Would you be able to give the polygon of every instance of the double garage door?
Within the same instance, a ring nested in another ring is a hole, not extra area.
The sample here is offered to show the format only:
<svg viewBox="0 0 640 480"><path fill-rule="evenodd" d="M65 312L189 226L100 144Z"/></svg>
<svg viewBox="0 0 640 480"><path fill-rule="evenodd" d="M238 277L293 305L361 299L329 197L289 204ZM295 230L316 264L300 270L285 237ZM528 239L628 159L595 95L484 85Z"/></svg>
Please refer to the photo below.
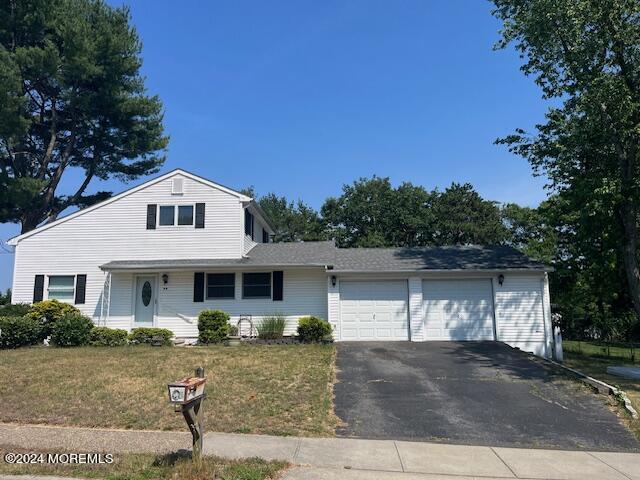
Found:
<svg viewBox="0 0 640 480"><path fill-rule="evenodd" d="M424 280L422 286L423 293L422 312L422 333L425 340L494 340L493 299L491 281L487 279L466 280ZM366 340L410 340L409 315L409 298L407 281L341 281L340 286L340 338L347 341Z"/></svg>

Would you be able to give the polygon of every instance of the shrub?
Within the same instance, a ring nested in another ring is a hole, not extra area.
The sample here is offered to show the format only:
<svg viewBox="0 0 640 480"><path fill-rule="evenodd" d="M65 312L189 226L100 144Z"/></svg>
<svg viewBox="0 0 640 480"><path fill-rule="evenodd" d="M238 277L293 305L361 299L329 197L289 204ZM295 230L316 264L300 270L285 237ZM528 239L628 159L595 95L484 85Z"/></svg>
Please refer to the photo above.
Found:
<svg viewBox="0 0 640 480"><path fill-rule="evenodd" d="M68 313L54 321L51 331L51 342L57 346L66 347L86 345L89 340L91 331L94 327L93 322L87 317L78 313Z"/></svg>
<svg viewBox="0 0 640 480"><path fill-rule="evenodd" d="M269 316L265 316L257 328L258 330L258 337L261 339L279 339L283 337L283 335L286 323L286 318L280 314L276 314Z"/></svg>
<svg viewBox="0 0 640 480"><path fill-rule="evenodd" d="M300 318L297 330L298 335L301 341L306 342L318 342L322 341L331 334L332 329L330 324L325 320L312 316Z"/></svg>
<svg viewBox="0 0 640 480"><path fill-rule="evenodd" d="M21 317L26 315L29 311L31 307L30 305L25 303L19 304L6 304L0 306L0 316L13 317Z"/></svg>
<svg viewBox="0 0 640 480"><path fill-rule="evenodd" d="M52 334L53 324L59 319L68 314L72 314L81 315L81 313L75 306L56 300L46 300L44 301L33 304L26 315L26 316L34 319L40 321L43 327L42 332L42 338L45 338Z"/></svg>
<svg viewBox="0 0 640 480"><path fill-rule="evenodd" d="M106 327L95 327L90 331L89 344L95 346L109 346L107 347L127 345L128 331L121 329L113 329Z"/></svg>
<svg viewBox="0 0 640 480"><path fill-rule="evenodd" d="M229 325L229 329L228 332L229 336L238 336L239 334L239 330L237 326L235 325Z"/></svg>
<svg viewBox="0 0 640 480"><path fill-rule="evenodd" d="M162 338L162 345L167 346L172 346L173 331L161 328L143 327L133 328L128 337L130 343L135 344L151 344L153 337L157 336Z"/></svg>
<svg viewBox="0 0 640 480"><path fill-rule="evenodd" d="M229 331L229 316L226 312L219 310L203 310L199 315L198 320L199 342L204 344L221 342L227 338Z"/></svg>
<svg viewBox="0 0 640 480"><path fill-rule="evenodd" d="M42 326L40 322L34 319L27 317L0 317L0 348L17 348L22 346L38 344L41 339L41 334Z"/></svg>

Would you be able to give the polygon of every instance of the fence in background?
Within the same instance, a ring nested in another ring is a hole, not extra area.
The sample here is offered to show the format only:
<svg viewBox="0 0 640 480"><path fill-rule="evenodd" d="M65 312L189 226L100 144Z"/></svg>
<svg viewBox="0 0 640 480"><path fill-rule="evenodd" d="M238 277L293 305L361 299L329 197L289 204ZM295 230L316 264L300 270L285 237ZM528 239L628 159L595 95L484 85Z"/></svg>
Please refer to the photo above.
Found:
<svg viewBox="0 0 640 480"><path fill-rule="evenodd" d="M592 356L596 356L608 358L617 358L633 362L640 362L640 344L636 343L609 343L589 341L567 340L563 340L563 348L564 352L570 352Z"/></svg>

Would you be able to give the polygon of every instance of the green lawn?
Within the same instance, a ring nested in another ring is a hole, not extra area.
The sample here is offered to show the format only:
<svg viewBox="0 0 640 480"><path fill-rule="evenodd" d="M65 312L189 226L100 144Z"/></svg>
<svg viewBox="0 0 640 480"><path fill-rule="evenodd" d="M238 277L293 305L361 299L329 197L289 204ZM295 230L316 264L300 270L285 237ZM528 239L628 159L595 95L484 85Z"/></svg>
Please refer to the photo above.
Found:
<svg viewBox="0 0 640 480"><path fill-rule="evenodd" d="M92 464L88 465L76 464L36 463L30 464L9 464L3 460L6 453L42 453L47 460L47 453L65 453L61 452L33 452L0 446L0 475L50 475L111 480L140 480L163 479L200 480L222 479L227 480L263 480L279 478L280 474L287 464L283 462L265 461L260 459L230 460L213 457L204 457L200 463L195 463L186 455L172 454L160 456L141 454L114 455L112 464Z"/></svg>
<svg viewBox="0 0 640 480"><path fill-rule="evenodd" d="M192 374L196 366L204 366L207 379L207 397L204 408L206 430L211 431L289 435L324 436L333 435L336 423L332 410L332 390L335 350L334 345L280 345L266 346L244 345L237 347L148 347L144 346L112 347L53 348L39 347L0 351L0 397L2 401L0 421L5 422L140 429L187 430L182 416L174 412L167 399L167 383Z"/></svg>
<svg viewBox="0 0 640 480"><path fill-rule="evenodd" d="M563 348L564 352L579 353L590 356L594 356L610 358L615 358L627 361L634 361L640 364L640 348L632 348L628 346L624 346L613 344L609 344L597 342L577 341L563 340Z"/></svg>
<svg viewBox="0 0 640 480"><path fill-rule="evenodd" d="M595 357L584 354L571 353L565 351L565 359L564 364L579 371L595 378L601 380L619 388L626 392L635 409L640 413L640 382L637 380L626 379L606 373L606 366L619 365L626 363L619 359ZM628 414L622 413L622 417L640 441L640 420L633 420Z"/></svg>

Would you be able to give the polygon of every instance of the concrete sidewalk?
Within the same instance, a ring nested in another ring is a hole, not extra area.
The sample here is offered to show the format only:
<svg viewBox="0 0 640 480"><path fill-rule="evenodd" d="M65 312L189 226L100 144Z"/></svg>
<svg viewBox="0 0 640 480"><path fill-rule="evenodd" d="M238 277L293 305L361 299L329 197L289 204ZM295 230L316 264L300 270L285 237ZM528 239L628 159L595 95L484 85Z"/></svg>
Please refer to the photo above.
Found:
<svg viewBox="0 0 640 480"><path fill-rule="evenodd" d="M469 479L474 477L567 480L640 480L640 454L628 453L544 450L452 445L417 442L331 438L304 438L214 433L207 433L204 440L204 454L232 458L260 457L268 460L275 459L288 461L297 466L289 471L284 478L290 480L335 479L357 480L364 479L384 480L396 478L410 480L460 477ZM4 447L20 447L35 451L49 449L62 449L79 452L132 453L163 453L190 448L190 434L180 432L136 431L13 425L0 424L0 444Z"/></svg>

